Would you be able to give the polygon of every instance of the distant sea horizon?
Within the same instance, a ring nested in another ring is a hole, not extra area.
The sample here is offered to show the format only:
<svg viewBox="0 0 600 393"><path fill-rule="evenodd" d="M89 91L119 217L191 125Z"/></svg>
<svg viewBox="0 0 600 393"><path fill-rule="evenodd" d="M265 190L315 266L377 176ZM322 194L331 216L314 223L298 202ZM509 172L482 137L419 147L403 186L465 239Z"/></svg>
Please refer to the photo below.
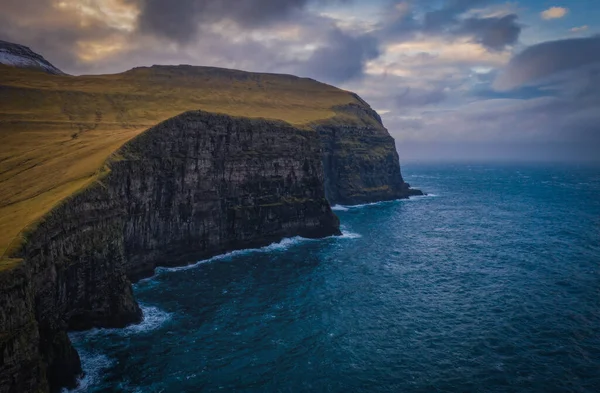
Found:
<svg viewBox="0 0 600 393"><path fill-rule="evenodd" d="M342 224L343 236L317 240L294 238L257 250L239 251L181 268L158 269L155 276L133 286L145 313L144 323L126 328L74 333L70 334L81 355L86 376L77 392L205 392L228 391L267 392L597 392L600 378L600 163L521 162L439 162L407 160L400 156L404 179L430 196L356 206L333 206Z"/></svg>

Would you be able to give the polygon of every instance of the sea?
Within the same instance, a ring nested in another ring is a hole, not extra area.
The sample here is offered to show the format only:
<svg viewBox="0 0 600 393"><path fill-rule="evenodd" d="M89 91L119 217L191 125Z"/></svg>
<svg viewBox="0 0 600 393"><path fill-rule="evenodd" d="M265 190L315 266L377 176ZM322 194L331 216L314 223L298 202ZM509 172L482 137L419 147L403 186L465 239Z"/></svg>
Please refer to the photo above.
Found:
<svg viewBox="0 0 600 393"><path fill-rule="evenodd" d="M444 392L600 392L600 167L570 164L407 163L402 167L406 182L427 192L429 196L357 206L334 206L343 228L343 236L316 240L293 238L260 249L238 251L180 268L159 268L154 276L133 285L144 312L144 322L124 329L99 329L71 334L86 373L75 392Z"/></svg>

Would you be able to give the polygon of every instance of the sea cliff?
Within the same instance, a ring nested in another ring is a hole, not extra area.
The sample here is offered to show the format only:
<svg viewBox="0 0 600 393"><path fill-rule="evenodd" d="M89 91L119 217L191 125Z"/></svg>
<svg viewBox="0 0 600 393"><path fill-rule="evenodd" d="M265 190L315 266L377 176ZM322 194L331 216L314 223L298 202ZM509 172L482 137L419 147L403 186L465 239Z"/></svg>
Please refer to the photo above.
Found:
<svg viewBox="0 0 600 393"><path fill-rule="evenodd" d="M95 184L70 198L55 209L27 236L27 241L15 256L24 259L18 268L1 273L0 344L0 392L46 391L73 385L81 370L79 359L66 334L67 330L97 327L119 327L141 320L141 312L133 297L130 280L152 275L156 266L188 263L233 249L263 246L291 236L320 237L340 234L338 221L325 197L320 139L313 130L295 128L284 122L239 118L196 111L189 112L163 122L130 141L111 158L106 174Z"/></svg>
<svg viewBox="0 0 600 393"><path fill-rule="evenodd" d="M325 178L325 190L327 198L331 204L352 205L408 198L409 196L424 195L420 190L411 189L409 184L404 181L401 174L399 159L394 140L384 126L380 117L369 105L354 93L357 103L337 107L338 119L344 119L347 115L352 121L323 122L314 126L321 140Z"/></svg>
<svg viewBox="0 0 600 393"><path fill-rule="evenodd" d="M152 275L156 267L187 264L231 250L264 246L287 237L299 236L317 238L340 234L339 223L329 204L352 204L404 198L415 192L402 179L394 143L375 111L357 96L344 92L352 103L333 107L333 117L300 125L283 121L198 111L189 111L165 120L130 139L110 156L90 184L62 200L24 233L24 242L10 251L8 257L20 261L0 266L0 393L59 391L63 387L73 387L81 373L80 359L67 334L68 330L82 330L94 327L121 327L140 321L143 316L133 294L131 282ZM73 141L86 138L86 131L73 137Z"/></svg>

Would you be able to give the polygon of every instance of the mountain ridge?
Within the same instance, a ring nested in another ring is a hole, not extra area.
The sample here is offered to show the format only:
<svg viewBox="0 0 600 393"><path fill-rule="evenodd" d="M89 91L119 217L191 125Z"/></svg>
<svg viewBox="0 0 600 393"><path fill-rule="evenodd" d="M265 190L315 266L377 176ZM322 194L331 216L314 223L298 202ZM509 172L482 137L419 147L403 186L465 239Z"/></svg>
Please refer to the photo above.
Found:
<svg viewBox="0 0 600 393"><path fill-rule="evenodd" d="M29 47L1 40L0 41L0 64L22 68L36 69L51 74L60 75L64 75L66 74L53 65L42 56L33 51Z"/></svg>

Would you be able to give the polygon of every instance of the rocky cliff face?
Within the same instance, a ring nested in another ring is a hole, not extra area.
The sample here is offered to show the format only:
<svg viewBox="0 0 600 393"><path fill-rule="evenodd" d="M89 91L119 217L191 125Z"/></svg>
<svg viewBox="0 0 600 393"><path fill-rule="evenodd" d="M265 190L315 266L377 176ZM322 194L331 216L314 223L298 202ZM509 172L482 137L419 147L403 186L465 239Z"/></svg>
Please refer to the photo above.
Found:
<svg viewBox="0 0 600 393"><path fill-rule="evenodd" d="M136 138L122 151L123 159L114 164L108 188L116 190L120 199L127 201L124 234L126 267L130 277L138 278L152 274L156 264L179 264L204 258L230 250L261 246L290 236L321 237L339 234L339 223L325 198L319 138L313 131L297 129L282 122L234 118L197 112L191 112L167 121Z"/></svg>
<svg viewBox="0 0 600 393"><path fill-rule="evenodd" d="M357 121L346 124L327 123L315 126L320 137L323 149L323 165L325 173L325 189L328 200L332 204L352 205L407 198L412 195L422 195L421 191L412 189L403 179L400 170L399 159L395 146L394 140L384 127L378 114L370 108L368 104L356 96L362 105L353 104L337 108L339 114L350 113Z"/></svg>
<svg viewBox="0 0 600 393"><path fill-rule="evenodd" d="M320 237L339 234L339 223L325 198L323 169L319 134L310 130L300 130L282 122L237 118L200 112L189 112L164 122L142 134L124 146L110 163L110 172L102 180L57 207L30 235L18 256L24 260L17 268L0 272L0 392L43 392L73 385L81 370L79 358L66 333L68 329L86 329L94 326L117 327L141 320L140 310L133 297L129 278L135 279L153 274L154 266L187 263L228 250L266 245L281 238L293 236Z"/></svg>

